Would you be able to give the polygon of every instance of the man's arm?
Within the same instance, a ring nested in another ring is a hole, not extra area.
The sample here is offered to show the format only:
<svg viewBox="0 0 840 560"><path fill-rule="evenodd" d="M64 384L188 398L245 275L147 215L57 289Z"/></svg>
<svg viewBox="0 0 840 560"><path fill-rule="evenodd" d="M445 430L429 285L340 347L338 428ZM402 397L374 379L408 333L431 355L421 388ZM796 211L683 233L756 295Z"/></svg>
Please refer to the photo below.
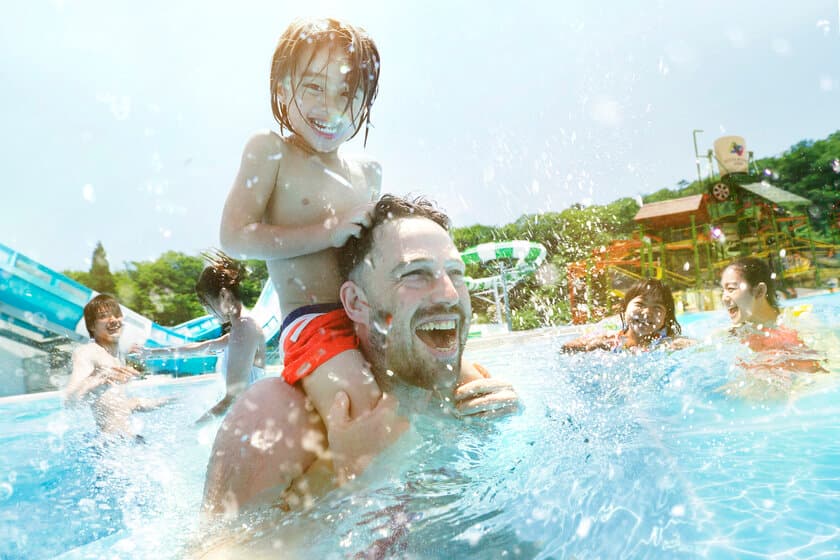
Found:
<svg viewBox="0 0 840 560"><path fill-rule="evenodd" d="M94 348L88 345L76 349L73 354L72 361L72 371L69 382L64 388L63 395L65 402L70 403L79 402L94 390L106 384L124 383L138 374L135 369L124 366L104 366L98 365L93 354Z"/></svg>
<svg viewBox="0 0 840 560"><path fill-rule="evenodd" d="M369 206L359 206L337 217L334 223L325 224L321 222L312 224L289 226L263 223L266 210L273 194L278 177L283 175L284 157L291 157L280 136L268 132L254 135L246 145L239 171L226 201L221 221L220 236L222 248L240 258L256 258L266 260L291 258L342 246L351 235L358 235L361 227L369 225Z"/></svg>

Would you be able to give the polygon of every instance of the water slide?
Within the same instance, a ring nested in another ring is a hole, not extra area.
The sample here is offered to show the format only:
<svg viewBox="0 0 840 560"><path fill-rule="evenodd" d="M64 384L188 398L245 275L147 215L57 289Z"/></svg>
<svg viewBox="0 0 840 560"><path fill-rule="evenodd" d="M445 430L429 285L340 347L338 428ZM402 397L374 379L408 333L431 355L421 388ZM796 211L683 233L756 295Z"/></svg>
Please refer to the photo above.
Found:
<svg viewBox="0 0 840 560"><path fill-rule="evenodd" d="M83 307L98 293L73 280L0 243L0 317L8 327L0 330L0 335L45 351L75 342L86 342L90 339L84 323ZM213 316L200 317L173 327L164 327L123 306L124 322L121 350L125 352L134 344L142 344L152 347L173 346L220 336L221 327ZM262 326L269 343L278 336L281 322L278 300L271 283L267 282L256 304L249 314ZM145 364L153 372L167 371L183 375L190 375L215 371L217 359L215 355L190 357L150 359Z"/></svg>

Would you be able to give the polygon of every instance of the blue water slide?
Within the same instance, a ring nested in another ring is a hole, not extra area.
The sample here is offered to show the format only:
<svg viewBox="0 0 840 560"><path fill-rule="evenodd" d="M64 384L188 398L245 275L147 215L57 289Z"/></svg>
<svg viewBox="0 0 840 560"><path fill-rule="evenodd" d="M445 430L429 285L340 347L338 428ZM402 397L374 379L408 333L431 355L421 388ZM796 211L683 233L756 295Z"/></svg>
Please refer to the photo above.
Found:
<svg viewBox="0 0 840 560"><path fill-rule="evenodd" d="M25 341L37 347L53 340L88 341L89 337L84 323L83 308L97 293L89 288L0 243L0 318L13 328L3 330L0 334ZM191 320L174 327L164 327L127 308L121 307L125 318L120 350L125 352L135 344L157 347L173 346L218 337L221 333L221 327L216 319L209 315ZM166 371L189 375L214 371L217 359L215 355L151 359L145 364L152 372ZM279 335L280 319L279 303L271 283L267 282L251 314L264 327L267 341L272 341Z"/></svg>

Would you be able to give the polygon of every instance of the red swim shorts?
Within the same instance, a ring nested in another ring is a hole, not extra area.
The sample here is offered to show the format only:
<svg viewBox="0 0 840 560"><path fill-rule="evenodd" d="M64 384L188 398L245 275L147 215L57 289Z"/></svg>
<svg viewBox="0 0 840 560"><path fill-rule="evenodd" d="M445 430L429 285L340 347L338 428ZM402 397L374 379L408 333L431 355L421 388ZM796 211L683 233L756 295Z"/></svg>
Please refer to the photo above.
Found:
<svg viewBox="0 0 840 560"><path fill-rule="evenodd" d="M282 374L287 383L293 384L305 377L325 362L344 351L358 349L358 341L352 324L342 306L331 305L320 305L305 306L297 309L284 320L280 338L284 353L284 368Z"/></svg>

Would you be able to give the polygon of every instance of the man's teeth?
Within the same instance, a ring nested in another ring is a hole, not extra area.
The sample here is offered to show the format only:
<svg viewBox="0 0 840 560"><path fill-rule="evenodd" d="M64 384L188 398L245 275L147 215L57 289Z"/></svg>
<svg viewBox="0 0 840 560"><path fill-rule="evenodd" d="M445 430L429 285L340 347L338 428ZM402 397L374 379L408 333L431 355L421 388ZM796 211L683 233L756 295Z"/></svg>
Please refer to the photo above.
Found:
<svg viewBox="0 0 840 560"><path fill-rule="evenodd" d="M456 328L456 324L455 320L447 320L443 321L432 321L421 325L417 327L417 330L425 330L429 331L436 330L451 330Z"/></svg>

